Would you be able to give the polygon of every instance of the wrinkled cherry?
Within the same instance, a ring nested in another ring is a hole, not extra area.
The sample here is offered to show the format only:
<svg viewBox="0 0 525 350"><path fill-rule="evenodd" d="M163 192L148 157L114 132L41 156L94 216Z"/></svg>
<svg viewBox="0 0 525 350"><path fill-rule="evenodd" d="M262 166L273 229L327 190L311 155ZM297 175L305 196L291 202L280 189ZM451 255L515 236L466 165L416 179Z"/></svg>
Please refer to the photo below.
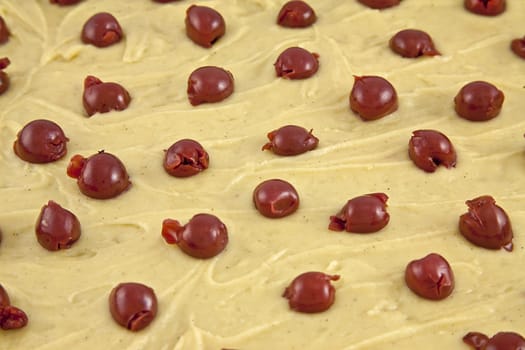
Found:
<svg viewBox="0 0 525 350"><path fill-rule="evenodd" d="M287 79L305 79L311 77L318 71L319 65L319 55L316 53L311 53L308 51L299 47L290 47L281 53L274 64L276 75Z"/></svg>
<svg viewBox="0 0 525 350"><path fill-rule="evenodd" d="M306 2L299 0L293 0L284 4L281 9L278 15L277 20L277 24L284 27L293 28L302 28L310 26L315 22L317 18L315 13L313 9Z"/></svg>
<svg viewBox="0 0 525 350"><path fill-rule="evenodd" d="M338 214L330 217L329 229L335 231L345 231L355 233L371 233L379 231L387 225L390 217L386 209L386 203L388 199L387 195L383 193L372 193L353 198L348 201Z"/></svg>
<svg viewBox="0 0 525 350"><path fill-rule="evenodd" d="M384 78L377 76L355 76L354 84L350 94L350 106L351 110L360 116L364 121L375 120L381 118L396 111L398 107L397 94L393 86Z"/></svg>
<svg viewBox="0 0 525 350"><path fill-rule="evenodd" d="M35 230L37 239L41 246L48 250L53 251L70 248L81 236L81 227L78 218L70 211L61 207L60 205L53 201L50 201L42 207L40 214L36 222L36 226Z"/></svg>
<svg viewBox="0 0 525 350"><path fill-rule="evenodd" d="M84 43L93 45L100 48L107 47L117 43L123 38L123 32L120 25L117 20L111 13L102 12L94 15L87 20L82 29L81 38Z"/></svg>
<svg viewBox="0 0 525 350"><path fill-rule="evenodd" d="M256 208L263 216L271 218L281 218L289 215L295 212L298 208L300 202L298 194L295 188L289 183L283 180L277 179L272 179L261 182L256 188L253 193L253 201Z"/></svg>
<svg viewBox="0 0 525 350"><path fill-rule="evenodd" d="M468 332L463 338L463 342L470 346L476 350L521 350L525 349L525 338L519 334L514 332L497 332L494 336L490 338L486 335L482 333L476 332Z"/></svg>
<svg viewBox="0 0 525 350"><path fill-rule="evenodd" d="M498 249L503 248L508 251L512 251L513 247L512 238L513 240L513 232L509 218L505 211L497 205L493 197L485 195L474 199L466 201L468 208L468 212L460 216L459 223L459 230L464 237L472 243L478 246L490 249Z"/></svg>
<svg viewBox="0 0 525 350"><path fill-rule="evenodd" d="M400 0L358 0L360 3L374 9L383 9L388 8L399 5L400 4Z"/></svg>
<svg viewBox="0 0 525 350"><path fill-rule="evenodd" d="M445 258L438 254L432 253L420 259L411 261L407 266L405 272L405 281L407 286L416 294L424 298L432 300L440 300L444 299L450 295L454 288L454 276L451 267Z"/></svg>
<svg viewBox="0 0 525 350"><path fill-rule="evenodd" d="M107 199L115 197L128 189L131 185L128 174L124 165L117 157L101 150L100 152L89 157L85 158L80 155L76 155L71 158L67 171L69 176L77 179L77 183L79 188L82 193L89 197L97 199Z"/></svg>
<svg viewBox="0 0 525 350"><path fill-rule="evenodd" d="M341 277L338 275L328 275L321 272L306 272L296 277L285 290L282 296L289 300L289 307L293 310L304 313L316 313L326 311L331 307L335 300L335 288L332 286L331 281L337 281Z"/></svg>
<svg viewBox="0 0 525 350"><path fill-rule="evenodd" d="M0 95L1 95L7 91L10 85L10 80L8 75L3 70L10 64L10 60L6 57L2 58L0 58Z"/></svg>
<svg viewBox="0 0 525 350"><path fill-rule="evenodd" d="M208 154L201 144L196 141L189 139L184 139L176 142L165 152L165 156L163 164L165 170L169 174L176 177L187 177L195 175L207 169L209 164L209 156Z"/></svg>
<svg viewBox="0 0 525 350"><path fill-rule="evenodd" d="M25 125L17 135L17 139L14 143L13 148L16 155L23 160L33 163L49 163L60 159L67 154L67 144L68 140L60 126L52 121L40 119L32 121Z"/></svg>
<svg viewBox="0 0 525 350"><path fill-rule="evenodd" d="M87 76L84 81L83 106L89 117L96 113L107 113L114 110L119 111L125 110L129 105L131 101L130 93L120 84L112 82L102 82L99 78L92 76Z"/></svg>
<svg viewBox="0 0 525 350"><path fill-rule="evenodd" d="M525 59L525 37L521 38L517 38L511 41L511 50L518 56Z"/></svg>
<svg viewBox="0 0 525 350"><path fill-rule="evenodd" d="M208 48L212 46L217 40L225 34L225 21L221 14L212 8L204 6L191 5L187 10L186 13L185 23L187 36L195 43L201 46Z"/></svg>
<svg viewBox="0 0 525 350"><path fill-rule="evenodd" d="M4 287L0 284L0 308L6 306L10 305L10 299L7 292Z"/></svg>
<svg viewBox="0 0 525 350"><path fill-rule="evenodd" d="M222 101L233 93L234 87L234 83L233 76L230 72L219 67L209 66L201 67L192 72L188 80L187 92L190 103L195 106L204 103L213 103Z"/></svg>
<svg viewBox="0 0 525 350"><path fill-rule="evenodd" d="M177 220L165 219L162 225L162 236L168 244L177 244L183 252L195 258L206 259L214 257L224 250L228 242L228 234L226 226L220 219L213 215L209 214L197 214L185 225L181 225Z"/></svg>
<svg viewBox="0 0 525 350"><path fill-rule="evenodd" d="M476 14L488 16L495 16L500 14L504 12L506 8L506 0L464 0L464 7L469 11Z"/></svg>
<svg viewBox="0 0 525 350"><path fill-rule="evenodd" d="M24 311L16 307L10 305L6 306L0 307L0 328L4 330L20 329L26 326L28 322L28 318Z"/></svg>
<svg viewBox="0 0 525 350"><path fill-rule="evenodd" d="M154 319L157 313L158 305L157 299L153 289L141 283L127 282L129 283L121 283L112 289L109 298L109 307L111 315L116 322L123 327L135 332L143 329L149 325Z"/></svg>
<svg viewBox="0 0 525 350"><path fill-rule="evenodd" d="M2 44L6 43L9 39L10 33L6 23L2 16L0 16L0 44Z"/></svg>
<svg viewBox="0 0 525 350"><path fill-rule="evenodd" d="M458 115L463 118L472 121L486 121L496 117L500 113L504 100L504 96L503 92L493 85L487 82L481 81L474 81L463 86L454 99L455 105L455 109Z"/></svg>
<svg viewBox="0 0 525 350"><path fill-rule="evenodd" d="M52 4L56 4L62 6L64 6L73 5L78 3L83 0L50 0L51 5Z"/></svg>
<svg viewBox="0 0 525 350"><path fill-rule="evenodd" d="M262 150L270 150L277 155L286 156L292 156L301 154L314 149L318 146L319 139L312 134L312 130L309 131L302 127L294 125L288 125L272 131L267 134L269 142L262 146Z"/></svg>
<svg viewBox="0 0 525 350"><path fill-rule="evenodd" d="M424 31L413 29L406 29L395 34L390 40L389 45L392 50L403 57L410 58L414 58L422 56L435 56L440 54L435 47L432 38Z"/></svg>
<svg viewBox="0 0 525 350"><path fill-rule="evenodd" d="M457 156L454 148L448 137L440 132L433 130L418 130L413 132L413 135L409 142L409 157L417 167L427 172L434 172L440 164L448 168L455 167Z"/></svg>

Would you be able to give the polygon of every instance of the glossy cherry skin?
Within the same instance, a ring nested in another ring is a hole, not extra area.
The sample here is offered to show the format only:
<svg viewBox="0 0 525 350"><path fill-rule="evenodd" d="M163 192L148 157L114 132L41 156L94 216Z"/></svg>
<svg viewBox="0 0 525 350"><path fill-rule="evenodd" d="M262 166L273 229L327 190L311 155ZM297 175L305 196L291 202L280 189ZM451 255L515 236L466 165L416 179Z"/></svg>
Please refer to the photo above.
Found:
<svg viewBox="0 0 525 350"><path fill-rule="evenodd" d="M17 156L23 160L33 163L49 163L60 159L66 155L67 151L67 145L68 139L59 125L50 120L39 119L30 122L24 126L18 134L13 146L14 151Z"/></svg>
<svg viewBox="0 0 525 350"><path fill-rule="evenodd" d="M514 332L497 332L494 336L490 338L486 335L482 333L476 332L468 332L463 338L464 343L470 346L476 350L525 350L525 338L519 334Z"/></svg>
<svg viewBox="0 0 525 350"><path fill-rule="evenodd" d="M502 208L497 205L493 197L489 196L482 196L471 200L466 201L468 208L468 212L460 216L459 223L459 229L461 234L468 240L475 245L489 249L498 249L503 248L508 251L512 251L513 247L512 238L513 240L513 232L510 220L507 214Z"/></svg>
<svg viewBox="0 0 525 350"><path fill-rule="evenodd" d="M73 5L78 3L83 0L50 0L51 5L52 4L56 4L60 6L64 6Z"/></svg>
<svg viewBox="0 0 525 350"><path fill-rule="evenodd" d="M277 179L272 179L261 182L256 188L253 193L253 201L256 208L263 216L270 218L281 218L292 214L298 209L300 201L299 196L295 188L289 183L283 180Z"/></svg>
<svg viewBox="0 0 525 350"><path fill-rule="evenodd" d="M61 207L60 205L53 201L50 201L42 207L40 214L36 222L35 230L37 239L41 246L48 250L53 251L70 248L81 236L81 227L78 218L70 211Z"/></svg>
<svg viewBox="0 0 525 350"><path fill-rule="evenodd" d="M398 107L397 93L392 84L382 77L374 76L355 76L354 84L350 94L350 109L357 114L365 121L375 120L383 117L396 111Z"/></svg>
<svg viewBox="0 0 525 350"><path fill-rule="evenodd" d="M158 307L157 299L153 289L141 283L127 282L129 283L122 283L113 288L109 297L109 306L110 312L114 320L120 325L134 332L142 330L150 324L156 316Z"/></svg>
<svg viewBox="0 0 525 350"><path fill-rule="evenodd" d="M89 197L97 199L107 199L116 197L128 189L131 185L128 174L124 165L117 157L109 153L102 151L87 158L77 155L73 156L70 161L67 171L69 176L77 179L77 183L79 188L82 193Z"/></svg>
<svg viewBox="0 0 525 350"><path fill-rule="evenodd" d="M521 38L517 38L511 41L511 49L517 56L522 58L525 59L525 37Z"/></svg>
<svg viewBox="0 0 525 350"><path fill-rule="evenodd" d="M355 233L371 233L379 231L387 225L390 217L386 209L386 203L388 199L387 195L383 193L373 193L356 197L349 200L337 215L330 217L329 229L335 231L345 231Z"/></svg>
<svg viewBox="0 0 525 350"><path fill-rule="evenodd" d="M9 305L7 306L0 307L0 328L3 330L9 330L18 329L22 328L26 326L28 322L28 318L24 311L14 306Z"/></svg>
<svg viewBox="0 0 525 350"><path fill-rule="evenodd" d="M162 236L168 244L177 244L183 252L195 258L204 259L212 258L222 252L225 248L228 242L228 233L226 225L220 219L213 215L201 213L194 216L191 219L186 225L181 225L177 220L165 219L162 226Z"/></svg>
<svg viewBox="0 0 525 350"><path fill-rule="evenodd" d="M225 34L226 28L224 19L220 13L210 7L202 6L192 5L187 9L186 14L185 23L187 36L195 43L203 47L210 48L221 37Z"/></svg>
<svg viewBox="0 0 525 350"><path fill-rule="evenodd" d="M417 167L427 172L434 172L440 164L448 168L455 167L457 159L456 151L447 136L435 130L418 130L413 132L413 135L409 142L409 157Z"/></svg>
<svg viewBox="0 0 525 350"><path fill-rule="evenodd" d="M196 141L189 139L184 139L176 142L166 151L163 166L166 172L171 175L177 177L187 177L195 175L207 169L209 164L209 156L208 154L201 144Z"/></svg>
<svg viewBox="0 0 525 350"><path fill-rule="evenodd" d="M440 255L435 253L431 253L423 258L411 261L407 266L405 270L405 283L414 293L424 298L432 300L440 300L444 299L450 295L454 288L454 275L450 266L446 259Z"/></svg>
<svg viewBox="0 0 525 350"><path fill-rule="evenodd" d="M0 17L0 45L3 44L5 44L9 39L10 33L7 25L5 22L5 21L1 15Z"/></svg>
<svg viewBox="0 0 525 350"><path fill-rule="evenodd" d="M116 18L111 14L106 12L102 12L96 14L89 18L82 28L81 39L84 43L93 45L100 48L108 47L119 42L123 37L123 32L121 27Z"/></svg>
<svg viewBox="0 0 525 350"><path fill-rule="evenodd" d="M292 0L294 1L289 1L283 5L277 17L277 24L284 27L293 28L302 28L311 26L315 22L317 18L315 12L312 7L305 2L300 0Z"/></svg>
<svg viewBox="0 0 525 350"><path fill-rule="evenodd" d="M287 125L272 131L267 134L269 142L262 146L262 150L270 150L277 155L286 156L295 156L309 151L315 149L318 145L319 139L312 134L312 130L309 131L302 127L294 125Z"/></svg>
<svg viewBox="0 0 525 350"><path fill-rule="evenodd" d="M290 47L281 53L274 64L275 71L277 76L288 79L305 79L311 77L318 71L319 65L319 55L315 53L311 53L308 51L299 47Z"/></svg>
<svg viewBox="0 0 525 350"><path fill-rule="evenodd" d="M400 0L357 0L362 4L374 9L384 9L399 5L400 4Z"/></svg>
<svg viewBox="0 0 525 350"><path fill-rule="evenodd" d="M440 55L439 51L436 50L432 38L424 31L413 29L406 29L397 33L390 39L389 44L390 47L394 52L403 57L410 58L414 58L422 56L433 56Z"/></svg>
<svg viewBox="0 0 525 350"><path fill-rule="evenodd" d="M503 92L493 85L487 82L481 81L474 81L463 86L454 99L455 105L455 109L458 115L463 118L472 121L486 121L494 118L500 113L504 100L504 96Z"/></svg>
<svg viewBox="0 0 525 350"><path fill-rule="evenodd" d="M328 275L321 272L306 272L296 277L285 290L282 296L289 300L289 307L293 310L304 313L316 313L328 310L333 304L335 300L335 289L330 282L339 280L340 275Z"/></svg>
<svg viewBox="0 0 525 350"><path fill-rule="evenodd" d="M87 76L84 81L83 106L88 116L91 116L96 113L107 113L113 111L120 111L124 110L129 106L131 99L129 92L120 84L112 82L102 82L99 78L92 76Z"/></svg>
<svg viewBox="0 0 525 350"><path fill-rule="evenodd" d="M504 12L506 8L506 0L464 0L464 7L469 11L476 14L488 16L495 16L500 14Z"/></svg>
<svg viewBox="0 0 525 350"><path fill-rule="evenodd" d="M4 287L0 284L0 308L6 306L10 305L10 299L7 292Z"/></svg>
<svg viewBox="0 0 525 350"><path fill-rule="evenodd" d="M194 106L204 103L214 103L219 102L230 96L234 90L234 81L233 76L230 72L219 67L209 66L201 67L192 72L188 80L187 92L190 103Z"/></svg>
<svg viewBox="0 0 525 350"><path fill-rule="evenodd" d="M2 57L4 58L0 58L0 95L4 94L9 88L10 84L10 80L8 75L3 71L10 63L10 60L6 57Z"/></svg>

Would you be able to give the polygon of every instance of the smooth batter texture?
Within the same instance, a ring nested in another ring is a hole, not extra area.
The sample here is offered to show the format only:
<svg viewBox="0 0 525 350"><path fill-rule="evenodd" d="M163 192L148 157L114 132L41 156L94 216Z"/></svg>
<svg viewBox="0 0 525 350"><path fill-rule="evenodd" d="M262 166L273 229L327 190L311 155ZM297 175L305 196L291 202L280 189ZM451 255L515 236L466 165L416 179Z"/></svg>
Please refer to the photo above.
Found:
<svg viewBox="0 0 525 350"><path fill-rule="evenodd" d="M244 350L271 349L469 349L460 339L467 332L525 331L525 192L525 120L525 61L509 51L510 40L523 36L524 1L510 1L505 14L492 18L470 14L458 0L405 0L397 7L381 11L368 9L354 0L309 0L319 20L309 29L285 29L274 24L283 0L199 1L224 15L227 33L210 49L198 47L185 36L184 17L191 0L162 5L148 0L85 0L75 6L59 7L46 0L0 0L0 11L12 33L9 43L0 47L0 56L8 56L13 64L5 70L11 78L11 89L0 98L0 227L5 236L0 247L0 281L16 306L28 313L29 325L18 331L0 331L0 349L18 350L105 349L217 350L223 348ZM83 196L65 169L73 154L88 156L101 150L116 154L128 168L132 189L113 200L96 200ZM472 245L458 233L458 217L467 210L465 201L484 194L492 195L511 218L515 236L513 252L487 250ZM184 223L199 212L216 214L228 227L230 243L220 255L209 260L197 260L166 244L160 235L162 220L169 217ZM33 165L20 160L11 149L17 133L28 121L46 117L61 125L69 139L67 157L48 165ZM157 318L145 329L135 334L117 325L109 314L108 297L112 288L122 282L140 282L153 288L160 302ZM388 193L389 224L378 233L363 235L328 231L329 216L335 214L351 197L373 192ZM444 255L456 275L456 288L449 298L438 302L421 299L406 287L403 276L407 262L433 252ZM290 310L281 294L294 277L308 270L342 275L336 286L336 301L328 312L304 315ZM349 110L348 97L355 75L382 75L394 85L399 95L399 110L383 119L364 123ZM52 253L38 245L34 230L40 208L51 199L75 213L82 224L82 238L70 249ZM434 128L449 136L458 153L457 168L427 174L410 162L407 146L413 130ZM473 123L456 116L452 100L464 83L483 79L502 89L506 98L501 114L490 122ZM192 107L186 96L187 77L195 68L213 64L233 72L236 92L223 102ZM302 201L296 214L280 219L266 219L253 208L252 191L263 179L280 178L294 184ZM83 79L88 75L122 84L133 96L128 110L86 117L82 104ZM210 153L210 167L200 175L184 179L171 178L162 168L163 150L181 138L194 138ZM321 142L316 150L294 157L281 157L260 149L267 142L266 133L287 124L296 124L312 130ZM280 53L292 45L320 54L320 70L310 79L293 81L276 78L273 64ZM103 49L82 44L79 31L91 14L108 11L118 19L126 36L119 44ZM442 56L404 59L390 51L387 41L398 31L411 27L429 32Z"/></svg>

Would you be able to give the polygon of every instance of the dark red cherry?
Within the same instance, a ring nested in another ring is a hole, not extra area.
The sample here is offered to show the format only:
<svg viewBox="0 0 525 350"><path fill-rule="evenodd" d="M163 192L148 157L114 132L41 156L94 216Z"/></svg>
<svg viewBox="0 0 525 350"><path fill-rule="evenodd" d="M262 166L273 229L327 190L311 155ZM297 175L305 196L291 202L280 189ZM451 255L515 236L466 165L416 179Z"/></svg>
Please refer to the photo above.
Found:
<svg viewBox="0 0 525 350"><path fill-rule="evenodd" d="M360 3L374 9L384 9L399 5L400 4L400 0L358 0Z"/></svg>
<svg viewBox="0 0 525 350"><path fill-rule="evenodd" d="M318 71L319 65L319 55L316 53L311 53L308 51L299 47L290 47L281 53L274 64L276 75L287 79L305 79L311 77Z"/></svg>
<svg viewBox="0 0 525 350"><path fill-rule="evenodd" d="M77 155L73 156L67 169L67 173L70 177L77 178L77 183L79 188L82 193L89 197L97 199L107 199L115 197L128 189L131 185L128 174L124 165L117 157L101 150L100 152L87 158Z"/></svg>
<svg viewBox="0 0 525 350"><path fill-rule="evenodd" d="M440 300L444 299L450 295L454 288L454 276L451 267L445 258L438 254L432 253L422 258L411 261L407 266L405 270L405 281L407 286L416 294L424 298L432 300Z"/></svg>
<svg viewBox="0 0 525 350"><path fill-rule="evenodd" d="M305 2L300 0L293 0L289 1L283 5L278 15L277 20L277 24L284 27L293 28L302 28L310 26L315 22L317 18L315 13L311 6Z"/></svg>
<svg viewBox="0 0 525 350"><path fill-rule="evenodd" d="M51 5L52 4L56 4L60 6L66 6L73 5L78 3L83 0L50 0Z"/></svg>
<svg viewBox="0 0 525 350"><path fill-rule="evenodd" d="M376 76L355 76L354 84L350 94L350 106L351 110L360 116L363 121L375 120L383 117L396 111L398 107L397 94L393 86L384 78Z"/></svg>
<svg viewBox="0 0 525 350"><path fill-rule="evenodd" d="M207 169L209 164L209 156L208 154L201 144L196 141L189 139L184 139L176 142L166 151L163 165L166 172L171 175L177 177L187 177L195 175Z"/></svg>
<svg viewBox="0 0 525 350"><path fill-rule="evenodd" d="M10 33L7 25L5 22L5 21L1 15L0 18L0 44L5 44L9 39Z"/></svg>
<svg viewBox="0 0 525 350"><path fill-rule="evenodd" d="M487 195L478 197L474 199L466 201L468 208L468 212L460 216L459 223L459 230L464 237L472 243L478 246L490 249L498 249L503 248L508 251L512 251L513 247L512 238L513 240L513 232L509 218L506 212L500 207L496 203L493 197Z"/></svg>
<svg viewBox="0 0 525 350"><path fill-rule="evenodd" d="M506 8L506 0L464 0L464 7L469 11L476 14L488 16L495 16L500 14L504 12Z"/></svg>
<svg viewBox="0 0 525 350"><path fill-rule="evenodd" d="M296 189L289 183L283 180L277 179L272 179L261 182L256 188L253 193L253 201L256 208L260 213L266 217L273 218L281 218L289 215L293 213L298 209L300 201Z"/></svg>
<svg viewBox="0 0 525 350"><path fill-rule="evenodd" d="M330 217L329 229L335 231L345 231L355 233L371 233L379 231L387 225L390 217L386 209L386 203L388 199L387 195L383 193L372 193L353 198L348 201L338 214Z"/></svg>
<svg viewBox="0 0 525 350"><path fill-rule="evenodd" d="M470 346L476 350L525 350L525 338L519 334L514 332L497 332L494 336L490 338L486 335L482 333L476 332L468 332L463 338L463 342Z"/></svg>
<svg viewBox="0 0 525 350"><path fill-rule="evenodd" d="M119 111L125 110L129 105L131 101L130 93L120 84L112 82L102 82L99 78L92 76L87 76L84 81L83 105L88 116L91 116L96 113L107 113L114 110Z"/></svg>
<svg viewBox="0 0 525 350"><path fill-rule="evenodd" d="M10 80L8 75L3 70L10 64L10 60L6 57L2 58L0 58L0 95L4 94L8 89L10 85Z"/></svg>
<svg viewBox="0 0 525 350"><path fill-rule="evenodd" d="M188 80L187 92L190 103L195 106L204 103L213 103L222 101L233 93L234 89L234 83L233 76L230 72L219 67L209 66L201 67L192 72Z"/></svg>
<svg viewBox="0 0 525 350"><path fill-rule="evenodd" d="M201 46L208 48L212 46L217 40L225 34L226 27L224 19L220 13L210 7L204 6L192 5L187 9L185 23L187 36L195 43Z"/></svg>
<svg viewBox="0 0 525 350"><path fill-rule="evenodd" d="M511 41L511 49L517 56L522 58L525 59L525 37L521 38L517 38Z"/></svg>
<svg viewBox="0 0 525 350"><path fill-rule="evenodd" d="M335 288L332 286L331 281L339 280L340 276L338 275L328 275L321 272L306 272L296 277L286 289L283 294L283 297L289 299L289 307L293 310L304 313L316 313L328 310L333 304L335 300Z"/></svg>
<svg viewBox="0 0 525 350"><path fill-rule="evenodd" d="M312 130L309 131L302 127L294 125L287 125L272 131L267 134L269 142L262 146L262 150L270 150L277 155L286 156L293 156L301 154L314 149L318 146L319 139L312 134Z"/></svg>
<svg viewBox="0 0 525 350"><path fill-rule="evenodd" d="M162 236L168 244L177 244L183 252L195 258L206 259L214 257L224 250L228 242L228 234L226 226L220 219L213 215L209 214L197 214L185 225L181 225L177 220L167 219L163 221L162 230Z"/></svg>
<svg viewBox="0 0 525 350"><path fill-rule="evenodd" d="M152 1L160 3L167 3L171 2L180 1L178 0L152 0Z"/></svg>
<svg viewBox="0 0 525 350"><path fill-rule="evenodd" d="M418 130L413 132L413 135L409 142L409 157L417 167L427 172L434 172L440 164L448 168L455 167L457 156L454 148L448 137L440 132L433 130Z"/></svg>
<svg viewBox="0 0 525 350"><path fill-rule="evenodd" d="M53 201L50 201L42 207L40 214L37 220L35 230L37 239L41 246L48 250L53 251L70 248L81 236L81 231L80 222L74 214L68 210L61 207L60 205Z"/></svg>
<svg viewBox="0 0 525 350"><path fill-rule="evenodd" d="M14 306L8 305L9 306L0 307L0 328L4 330L9 330L18 329L22 328L26 326L28 322L28 318L24 311Z"/></svg>
<svg viewBox="0 0 525 350"><path fill-rule="evenodd" d="M60 159L67 154L67 145L68 139L59 125L50 120L38 119L30 122L24 126L18 134L13 146L14 151L17 156L23 160L33 163L49 163Z"/></svg>
<svg viewBox="0 0 525 350"><path fill-rule="evenodd" d="M87 20L82 29L81 38L84 43L93 45L100 48L107 47L117 43L123 38L123 32L120 25L117 20L112 14L106 12L102 12L94 15Z"/></svg>
<svg viewBox="0 0 525 350"><path fill-rule="evenodd" d="M7 292L4 287L0 284L0 308L6 306L10 305L10 299Z"/></svg>
<svg viewBox="0 0 525 350"><path fill-rule="evenodd" d="M424 31L413 29L406 29L395 34L390 40L389 44L391 49L396 53L403 57L410 58L414 58L422 56L435 56L440 54L435 47L432 38Z"/></svg>
<svg viewBox="0 0 525 350"><path fill-rule="evenodd" d="M458 115L463 118L472 121L486 121L494 118L500 113L504 100L504 96L503 92L493 85L487 82L481 81L474 81L463 86L454 99L455 105L455 109Z"/></svg>
<svg viewBox="0 0 525 350"><path fill-rule="evenodd" d="M127 282L129 283L121 283L112 289L109 298L109 306L110 312L114 320L120 325L134 332L141 330L148 326L156 317L158 306L157 298L153 289L141 283Z"/></svg>

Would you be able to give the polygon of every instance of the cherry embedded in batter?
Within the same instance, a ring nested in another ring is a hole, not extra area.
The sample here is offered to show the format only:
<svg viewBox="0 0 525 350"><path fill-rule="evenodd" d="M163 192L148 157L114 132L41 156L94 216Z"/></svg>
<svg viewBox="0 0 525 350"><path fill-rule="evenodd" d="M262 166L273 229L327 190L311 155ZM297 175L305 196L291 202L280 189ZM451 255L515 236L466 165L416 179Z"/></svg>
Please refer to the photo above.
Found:
<svg viewBox="0 0 525 350"><path fill-rule="evenodd" d="M276 75L287 79L305 79L311 77L318 71L319 65L319 55L316 53L311 53L308 51L299 47L290 47L281 53L274 64Z"/></svg>
<svg viewBox="0 0 525 350"><path fill-rule="evenodd" d="M429 34L423 31L414 29L407 29L398 32L389 41L390 48L396 53L403 57L410 58L416 58L422 56L435 56L440 54L435 47L432 39Z"/></svg>
<svg viewBox="0 0 525 350"><path fill-rule="evenodd" d="M4 330L11 330L18 329L22 328L26 326L28 322L28 318L24 311L14 306L9 305L7 306L0 307L0 328Z"/></svg>
<svg viewBox="0 0 525 350"><path fill-rule="evenodd" d="M253 201L256 208L263 216L270 218L281 218L292 214L298 209L300 201L299 196L296 190L289 182L278 179L272 179L261 182L256 188L253 193Z"/></svg>
<svg viewBox="0 0 525 350"><path fill-rule="evenodd" d="M221 14L212 8L205 6L192 5L187 9L186 14L185 23L187 36L195 43L206 48L212 47L215 42L225 34L226 27L224 19Z"/></svg>
<svg viewBox="0 0 525 350"><path fill-rule="evenodd" d="M508 251L512 251L513 247L512 238L513 240L513 232L510 220L507 214L501 207L497 205L493 197L486 195L466 201L468 208L468 212L460 216L459 223L459 229L461 234L469 241L475 245L489 249L498 249L503 248Z"/></svg>
<svg viewBox="0 0 525 350"><path fill-rule="evenodd" d="M101 150L100 152L89 157L85 158L80 155L76 155L71 158L67 171L69 176L77 179L77 183L79 188L82 193L89 197L97 199L107 199L116 197L128 189L131 185L128 174L124 165L117 157Z"/></svg>
<svg viewBox="0 0 525 350"><path fill-rule="evenodd" d="M192 72L188 80L187 92L190 103L194 106L204 103L214 103L219 102L230 96L234 90L234 83L233 76L230 72L219 67L209 66L201 67Z"/></svg>
<svg viewBox="0 0 525 350"><path fill-rule="evenodd" d="M78 3L83 0L50 0L51 5L52 4L56 4L60 6L66 6L73 5Z"/></svg>
<svg viewBox="0 0 525 350"><path fill-rule="evenodd" d="M78 218L70 211L61 207L60 205L53 201L50 201L42 207L40 214L36 222L35 230L37 239L41 246L48 250L53 251L70 248L81 236L81 227Z"/></svg>
<svg viewBox="0 0 525 350"><path fill-rule="evenodd" d="M379 76L355 76L354 84L349 97L351 110L360 116L362 120L366 121L375 120L383 117L396 111L398 107L397 92L389 81Z"/></svg>
<svg viewBox="0 0 525 350"><path fill-rule="evenodd" d="M94 15L87 20L82 29L81 38L84 43L93 45L100 48L108 47L119 42L123 37L123 32L121 27L116 18L111 14L106 12L102 12Z"/></svg>
<svg viewBox="0 0 525 350"><path fill-rule="evenodd" d="M152 0L152 1L160 3L167 3L172 2L179 1L181 0Z"/></svg>
<svg viewBox="0 0 525 350"><path fill-rule="evenodd" d="M270 150L277 155L286 156L295 156L309 151L315 149L318 145L319 139L312 134L312 130L309 131L302 127L294 125L287 125L272 131L267 135L269 142L262 146L262 150Z"/></svg>
<svg viewBox="0 0 525 350"><path fill-rule="evenodd" d="M495 16L500 14L504 12L506 8L506 0L464 0L464 7L469 11L476 14L488 16Z"/></svg>
<svg viewBox="0 0 525 350"><path fill-rule="evenodd" d="M54 122L49 120L40 119L31 121L24 126L17 135L17 139L14 143L13 148L16 155L23 160L33 163L49 163L60 159L66 155L67 151L67 145L68 139L59 125Z"/></svg>
<svg viewBox="0 0 525 350"><path fill-rule="evenodd" d="M10 85L10 80L8 75L4 71L5 68L9 66L10 62L10 60L6 57L2 57L4 58L0 58L0 95L4 94L8 89Z"/></svg>
<svg viewBox="0 0 525 350"><path fill-rule="evenodd" d="M153 289L141 283L129 282L125 283L121 283L112 289L109 298L109 306L110 312L114 320L120 325L134 332L142 330L150 324L156 317L158 306L157 298Z"/></svg>
<svg viewBox="0 0 525 350"><path fill-rule="evenodd" d="M83 106L89 117L96 113L107 113L114 110L119 111L125 110L129 106L131 99L129 92L120 84L112 82L102 82L99 78L92 76L87 76L84 81Z"/></svg>
<svg viewBox="0 0 525 350"><path fill-rule="evenodd" d="M387 225L390 217L386 209L386 203L388 199L387 195L383 193L372 193L353 198L348 201L338 214L330 217L329 229L335 231L345 231L353 233L371 233L379 231Z"/></svg>
<svg viewBox="0 0 525 350"><path fill-rule="evenodd" d="M400 0L357 0L362 4L374 9L384 9L399 5L400 4Z"/></svg>
<svg viewBox="0 0 525 350"><path fill-rule="evenodd" d="M1 15L0 17L0 44L4 44L7 42L8 42L10 34L7 24L6 25L5 21Z"/></svg>
<svg viewBox="0 0 525 350"><path fill-rule="evenodd" d="M409 142L409 157L417 167L427 172L434 172L441 164L447 168L455 167L457 158L457 156L454 148L448 137L440 132L433 130L418 130L413 132L413 135Z"/></svg>
<svg viewBox="0 0 525 350"><path fill-rule="evenodd" d="M0 308L3 307L10 305L10 299L7 292L4 287L0 284Z"/></svg>
<svg viewBox="0 0 525 350"><path fill-rule="evenodd" d="M211 258L222 252L225 248L228 242L228 233L226 225L220 219L213 215L201 213L193 216L186 225L181 225L177 220L169 219L164 220L162 226L162 236L168 244L177 244L182 251L188 255L196 258L205 259Z"/></svg>
<svg viewBox="0 0 525 350"><path fill-rule="evenodd" d="M454 99L455 109L458 115L463 118L472 121L486 121L494 118L500 114L504 100L504 94L497 87L490 83L482 81L475 81L469 83L462 87Z"/></svg>
<svg viewBox="0 0 525 350"><path fill-rule="evenodd" d="M335 300L335 288L332 286L331 281L337 281L341 277L338 275L328 275L321 272L306 272L296 277L285 290L282 296L289 300L289 307L293 310L304 313L316 313L328 310L333 304Z"/></svg>
<svg viewBox="0 0 525 350"><path fill-rule="evenodd" d="M463 338L463 342L468 345L472 348L476 350L521 350L525 349L525 338L519 334L514 332L497 332L494 336L490 338L486 335L482 333L478 332L468 332Z"/></svg>
<svg viewBox="0 0 525 350"><path fill-rule="evenodd" d="M521 38L517 38L511 41L511 49L517 56L522 58L525 59L525 37Z"/></svg>
<svg viewBox="0 0 525 350"><path fill-rule="evenodd" d="M284 27L293 28L302 28L311 26L315 22L317 18L315 12L312 7L305 2L300 0L292 0L294 1L289 1L283 5L278 15L277 20L277 24Z"/></svg>
<svg viewBox="0 0 525 350"><path fill-rule="evenodd" d="M440 300L444 299L450 295L454 288L454 276L451 267L445 258L440 255L435 253L431 253L423 258L411 261L407 266L405 270L405 281L407 286L416 294L424 298L432 300Z"/></svg>
<svg viewBox="0 0 525 350"><path fill-rule="evenodd" d="M163 164L165 171L169 174L176 177L187 177L195 175L207 169L209 164L209 156L208 154L201 144L196 141L189 139L184 139L176 142L165 152L165 156Z"/></svg>

